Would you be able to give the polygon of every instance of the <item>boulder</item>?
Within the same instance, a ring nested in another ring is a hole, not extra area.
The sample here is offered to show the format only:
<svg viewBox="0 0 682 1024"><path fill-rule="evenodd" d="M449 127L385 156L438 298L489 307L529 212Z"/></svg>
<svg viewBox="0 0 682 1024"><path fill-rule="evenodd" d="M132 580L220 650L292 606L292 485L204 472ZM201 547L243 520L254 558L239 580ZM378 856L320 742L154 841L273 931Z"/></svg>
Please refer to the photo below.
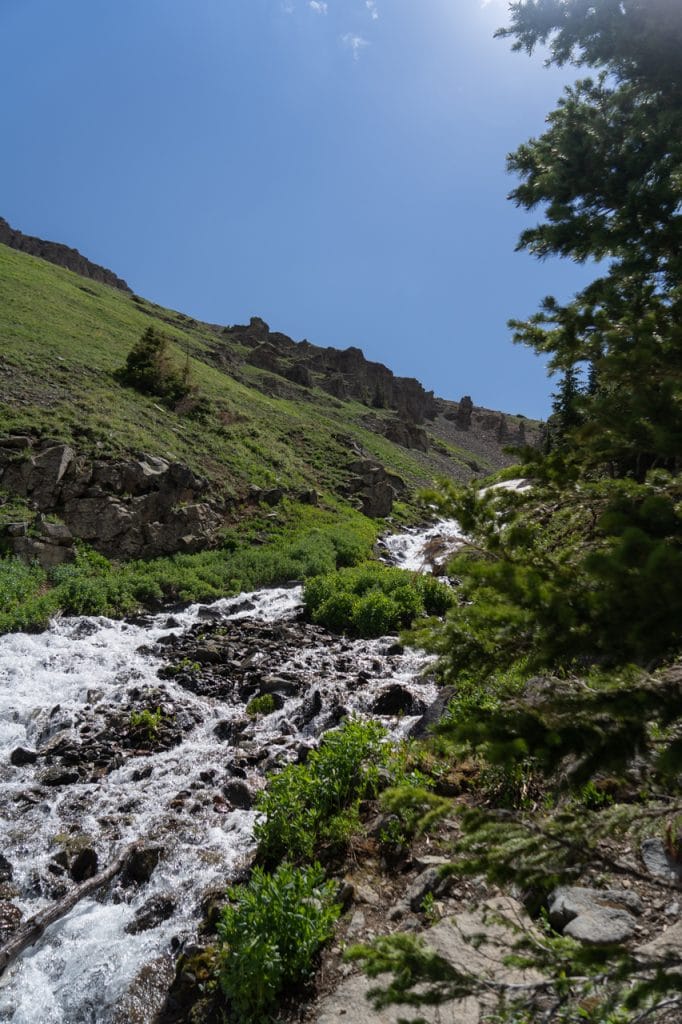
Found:
<svg viewBox="0 0 682 1024"><path fill-rule="evenodd" d="M2 478L3 487L12 494L31 499L40 511L49 511L55 507L59 500L61 485L65 475L75 458L75 452L67 445L61 444L51 446L21 461L5 463L5 469Z"/></svg>
<svg viewBox="0 0 682 1024"><path fill-rule="evenodd" d="M455 687L443 687L433 702L426 710L419 720L411 726L408 735L413 738L420 738L428 734L432 729L441 719L445 714L450 703L455 697L457 692Z"/></svg>
<svg viewBox="0 0 682 1024"><path fill-rule="evenodd" d="M161 923L172 917L176 907L176 900L169 895L161 894L152 897L143 904L136 913L133 921L127 925L125 931L129 934L138 934L156 927Z"/></svg>
<svg viewBox="0 0 682 1024"><path fill-rule="evenodd" d="M161 858L163 851L160 846L149 846L132 850L123 869L121 877L124 884L146 884L150 879Z"/></svg>
<svg viewBox="0 0 682 1024"><path fill-rule="evenodd" d="M379 715L418 714L424 710L425 705L415 699L408 689L400 684L394 683L385 688L374 701L371 708L372 713Z"/></svg>
<svg viewBox="0 0 682 1024"><path fill-rule="evenodd" d="M232 779L223 786L223 793L231 805L239 809L248 810L253 806L254 800L254 796L253 792L245 781L238 779Z"/></svg>
<svg viewBox="0 0 682 1024"><path fill-rule="evenodd" d="M32 443L31 438L23 435L11 435L0 438L0 449L5 449L12 451L24 450L31 447Z"/></svg>
<svg viewBox="0 0 682 1024"><path fill-rule="evenodd" d="M664 879L673 884L679 883L682 879L682 864L671 856L662 840L656 836L643 840L640 849L641 856L647 870L652 876Z"/></svg>
<svg viewBox="0 0 682 1024"><path fill-rule="evenodd" d="M549 919L551 924L565 935L591 945L609 945L623 942L635 933L637 924L634 914L640 914L644 907L636 893L623 889L608 889L602 890L572 886L557 888L549 897Z"/></svg>
<svg viewBox="0 0 682 1024"><path fill-rule="evenodd" d="M376 518L384 517L391 512L395 498L404 490L405 485L401 478L394 474L388 473L381 464L369 459L355 459L350 466L350 471L352 475L349 485L349 492L360 499L362 512L369 517Z"/></svg>
<svg viewBox="0 0 682 1024"><path fill-rule="evenodd" d="M408 449L415 449L426 453L429 449L429 444L426 432L421 428L410 422L393 421L388 424L383 432L385 437L389 440L399 445Z"/></svg>
<svg viewBox="0 0 682 1024"><path fill-rule="evenodd" d="M62 564L73 562L75 558L75 549L71 547L66 547L61 544L46 543L31 537L14 537L10 542L10 548L15 556L27 562L37 562L41 567L49 569Z"/></svg>
<svg viewBox="0 0 682 1024"><path fill-rule="evenodd" d="M39 528L40 536L50 543L56 545L71 546L74 538L68 527L62 524L54 523L45 521L41 521Z"/></svg>
<svg viewBox="0 0 682 1024"><path fill-rule="evenodd" d="M107 557L140 558L200 550L211 543L221 519L210 505L196 500L206 489L208 483L182 464L144 453L135 459L89 461L77 458L69 445L49 443L41 449L29 448L29 456L17 461L14 452L0 453L0 470L3 488L12 494L29 499L42 512L56 512L65 525L36 521L40 534L38 538L27 537L28 524L19 524L10 534L14 539L13 551L20 557L51 567L73 559L72 538L84 539Z"/></svg>
<svg viewBox="0 0 682 1024"><path fill-rule="evenodd" d="M473 411L473 403L470 396L466 395L460 399L455 415L454 421L458 428L462 430L469 430Z"/></svg>
<svg viewBox="0 0 682 1024"><path fill-rule="evenodd" d="M21 747L17 747L10 753L10 763L16 767L21 767L35 763L38 757L37 752L32 750Z"/></svg>

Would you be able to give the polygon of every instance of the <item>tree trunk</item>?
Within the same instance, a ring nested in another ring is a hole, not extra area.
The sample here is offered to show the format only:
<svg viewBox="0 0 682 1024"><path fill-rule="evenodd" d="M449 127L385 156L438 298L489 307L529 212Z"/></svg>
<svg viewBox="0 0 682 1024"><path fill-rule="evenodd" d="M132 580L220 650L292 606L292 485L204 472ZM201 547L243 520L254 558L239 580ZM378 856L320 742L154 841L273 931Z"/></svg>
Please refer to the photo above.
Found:
<svg viewBox="0 0 682 1024"><path fill-rule="evenodd" d="M133 851L141 846L139 841L128 846L102 871L73 888L52 906L38 913L26 921L19 929L0 949L0 976L6 969L23 951L37 942L48 927L64 916L81 900L113 878L124 866Z"/></svg>

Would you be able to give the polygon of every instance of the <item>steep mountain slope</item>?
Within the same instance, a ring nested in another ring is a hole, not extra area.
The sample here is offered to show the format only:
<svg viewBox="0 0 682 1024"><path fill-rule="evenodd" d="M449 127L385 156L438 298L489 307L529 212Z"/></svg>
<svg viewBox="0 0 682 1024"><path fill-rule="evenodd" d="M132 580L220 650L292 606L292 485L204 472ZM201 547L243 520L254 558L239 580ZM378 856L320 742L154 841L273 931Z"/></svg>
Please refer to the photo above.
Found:
<svg viewBox="0 0 682 1024"><path fill-rule="evenodd" d="M506 463L500 443L518 437L518 420L476 410L471 424L457 421L458 405L435 399L416 382L397 379L383 366L367 362L357 348L341 352L290 341L255 318L248 327L223 328L203 323L102 284L0 245L0 422L5 433L28 433L72 443L78 451L102 457L143 451L183 463L209 480L213 493L242 500L251 486L296 488L315 487L325 491L341 492L352 474L350 463L362 453L402 476L409 489L441 473L466 479L474 470L487 472ZM210 402L210 414L198 421L118 383L114 376L133 344L150 324L163 331L170 342L171 359L180 367L188 365L191 382Z"/></svg>

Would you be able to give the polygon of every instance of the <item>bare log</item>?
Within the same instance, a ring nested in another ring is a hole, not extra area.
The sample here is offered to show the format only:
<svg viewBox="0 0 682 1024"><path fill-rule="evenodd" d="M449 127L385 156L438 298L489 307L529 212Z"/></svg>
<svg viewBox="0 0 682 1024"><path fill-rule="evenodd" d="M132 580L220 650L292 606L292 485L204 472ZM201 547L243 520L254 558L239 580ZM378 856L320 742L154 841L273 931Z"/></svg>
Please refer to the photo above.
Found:
<svg viewBox="0 0 682 1024"><path fill-rule="evenodd" d="M89 879L77 885L53 905L28 919L19 929L0 949L0 977L7 968L23 951L36 943L48 927L63 917L82 899L98 889L119 873L135 850L143 844L139 841L128 846L104 869Z"/></svg>

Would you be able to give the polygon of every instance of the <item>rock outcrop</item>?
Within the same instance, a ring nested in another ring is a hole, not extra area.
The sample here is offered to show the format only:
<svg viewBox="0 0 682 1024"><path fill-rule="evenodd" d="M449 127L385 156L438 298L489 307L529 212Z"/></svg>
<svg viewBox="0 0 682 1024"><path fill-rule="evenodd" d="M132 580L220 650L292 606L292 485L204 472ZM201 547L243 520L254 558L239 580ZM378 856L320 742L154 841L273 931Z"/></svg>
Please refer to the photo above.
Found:
<svg viewBox="0 0 682 1024"><path fill-rule="evenodd" d="M40 522L31 526L31 536L17 524L9 528L11 546L16 554L52 565L67 560L72 538L85 540L107 557L146 558L178 552L193 552L210 544L221 519L211 505L197 499L206 491L207 483L184 465L145 454L136 459L118 460L109 459L93 460L81 459L69 445L49 442L33 443L29 437L20 446L18 438L0 439L0 485L11 495L26 499L38 513L55 513L65 526Z"/></svg>
<svg viewBox="0 0 682 1024"><path fill-rule="evenodd" d="M353 346L343 350L316 346L305 340L298 342L279 332L271 332L266 322L254 316L248 325L234 325L223 329L223 341L247 347L246 362L306 387L316 384L334 397L342 400L354 399L375 407L395 410L403 420L417 425L436 416L437 408L433 392L426 391L416 379L397 377L385 365L366 359L361 349ZM219 358L222 344L216 352Z"/></svg>
<svg viewBox="0 0 682 1024"><path fill-rule="evenodd" d="M351 463L350 470L352 475L349 486L350 495L360 498L361 510L365 515L374 518L386 517L392 510L394 500L405 490L405 483L398 475L389 473L381 464L370 459L360 458Z"/></svg>
<svg viewBox="0 0 682 1024"><path fill-rule="evenodd" d="M59 243L44 240L34 236L29 236L11 227L7 221L0 217L0 243L12 248L65 268L81 276L127 292L132 291L125 281L106 268L92 262L82 255L78 250Z"/></svg>

